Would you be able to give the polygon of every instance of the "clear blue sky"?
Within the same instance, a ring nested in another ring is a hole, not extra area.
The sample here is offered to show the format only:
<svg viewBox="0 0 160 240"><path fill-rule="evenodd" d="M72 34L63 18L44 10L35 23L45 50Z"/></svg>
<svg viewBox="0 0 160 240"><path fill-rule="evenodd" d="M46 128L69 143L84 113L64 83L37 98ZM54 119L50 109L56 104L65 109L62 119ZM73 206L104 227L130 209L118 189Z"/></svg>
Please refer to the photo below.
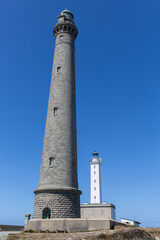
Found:
<svg viewBox="0 0 160 240"><path fill-rule="evenodd" d="M82 191L81 202L89 202L89 161L95 148L103 159L102 172L102 192L103 200L116 205L117 209L117 220L121 217L132 218L142 222L142 226L155 226L160 227L160 113L160 26L160 0L101 0L97 1L71 0L1 0L0 15L0 131L0 224L24 224L24 214L33 212L34 196L33 192L37 187L39 176L45 126L55 41L52 32L53 28L57 21L57 16L63 9L67 8L71 10L75 16L75 22L79 30L79 34L76 40L76 70L77 104L78 162L79 187Z"/></svg>

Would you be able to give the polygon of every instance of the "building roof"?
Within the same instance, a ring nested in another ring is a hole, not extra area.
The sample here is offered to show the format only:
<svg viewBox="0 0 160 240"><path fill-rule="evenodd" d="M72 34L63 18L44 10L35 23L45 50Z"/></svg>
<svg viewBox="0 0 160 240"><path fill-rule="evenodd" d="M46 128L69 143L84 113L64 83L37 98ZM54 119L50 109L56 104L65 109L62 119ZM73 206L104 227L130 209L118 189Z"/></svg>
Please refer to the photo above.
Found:
<svg viewBox="0 0 160 240"><path fill-rule="evenodd" d="M102 204L96 203L84 203L79 206L82 208L100 208L104 207L103 208L111 207L115 209L116 209L116 206L113 204L107 203L103 204L102 202Z"/></svg>
<svg viewBox="0 0 160 240"><path fill-rule="evenodd" d="M140 222L133 220L125 218L120 218L122 219L130 221L133 221L135 223L142 224Z"/></svg>

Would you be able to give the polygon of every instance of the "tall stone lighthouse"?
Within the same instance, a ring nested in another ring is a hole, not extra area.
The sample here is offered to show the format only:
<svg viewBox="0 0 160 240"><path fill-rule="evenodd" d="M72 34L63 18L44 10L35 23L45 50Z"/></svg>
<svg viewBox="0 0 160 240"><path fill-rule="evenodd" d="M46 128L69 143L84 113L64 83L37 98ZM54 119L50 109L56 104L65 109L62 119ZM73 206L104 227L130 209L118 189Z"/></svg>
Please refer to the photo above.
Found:
<svg viewBox="0 0 160 240"><path fill-rule="evenodd" d="M77 173L77 152L76 129L76 107L75 84L75 51L74 42L78 34L78 30L73 21L74 17L70 11L66 9L67 10L62 11L58 17L58 21L53 30L53 33L56 39L55 46L53 66L51 81L48 107L43 148L43 150L38 188L34 191L35 195L35 199L33 215L33 219L39 218L43 219L56 218L80 218L80 196L81 192L78 188Z"/></svg>

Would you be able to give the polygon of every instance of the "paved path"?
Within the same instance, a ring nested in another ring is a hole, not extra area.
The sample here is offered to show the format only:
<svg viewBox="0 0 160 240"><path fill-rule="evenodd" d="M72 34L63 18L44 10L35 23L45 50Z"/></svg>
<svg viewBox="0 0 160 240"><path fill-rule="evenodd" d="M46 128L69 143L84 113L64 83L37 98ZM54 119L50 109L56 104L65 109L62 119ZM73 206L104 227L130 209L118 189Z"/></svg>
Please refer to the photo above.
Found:
<svg viewBox="0 0 160 240"><path fill-rule="evenodd" d="M20 233L20 231L0 231L0 240L6 240L8 236L8 234L13 233Z"/></svg>

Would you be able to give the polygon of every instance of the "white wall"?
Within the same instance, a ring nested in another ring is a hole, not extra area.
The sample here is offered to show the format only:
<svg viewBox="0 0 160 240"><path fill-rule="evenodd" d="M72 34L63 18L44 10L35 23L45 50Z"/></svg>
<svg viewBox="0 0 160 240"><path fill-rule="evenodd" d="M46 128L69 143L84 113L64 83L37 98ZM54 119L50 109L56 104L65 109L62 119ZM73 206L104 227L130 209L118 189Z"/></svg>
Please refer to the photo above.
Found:
<svg viewBox="0 0 160 240"><path fill-rule="evenodd" d="M90 163L90 203L101 203L102 201L101 183L101 162L99 158L92 158L92 161Z"/></svg>

